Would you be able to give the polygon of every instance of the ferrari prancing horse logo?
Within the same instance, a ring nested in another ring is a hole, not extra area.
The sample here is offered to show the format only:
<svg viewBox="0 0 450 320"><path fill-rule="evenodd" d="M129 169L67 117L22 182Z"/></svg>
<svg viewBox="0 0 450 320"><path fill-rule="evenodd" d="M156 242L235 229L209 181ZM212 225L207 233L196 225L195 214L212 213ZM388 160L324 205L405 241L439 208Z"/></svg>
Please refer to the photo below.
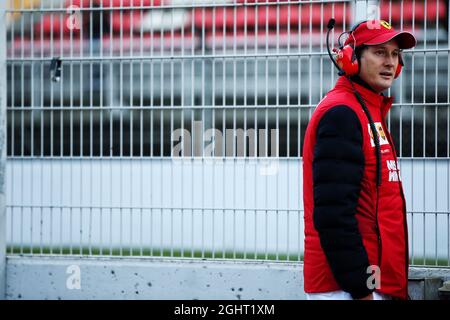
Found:
<svg viewBox="0 0 450 320"><path fill-rule="evenodd" d="M387 22L383 20L380 20L380 24L385 28L389 30L392 28L391 25Z"/></svg>
<svg viewBox="0 0 450 320"><path fill-rule="evenodd" d="M380 146L389 144L387 137L380 122L375 122L374 124L376 129L378 133L379 141ZM374 139L372 133L370 126L370 124L368 124L368 131L370 136L371 144L372 147L375 147Z"/></svg>

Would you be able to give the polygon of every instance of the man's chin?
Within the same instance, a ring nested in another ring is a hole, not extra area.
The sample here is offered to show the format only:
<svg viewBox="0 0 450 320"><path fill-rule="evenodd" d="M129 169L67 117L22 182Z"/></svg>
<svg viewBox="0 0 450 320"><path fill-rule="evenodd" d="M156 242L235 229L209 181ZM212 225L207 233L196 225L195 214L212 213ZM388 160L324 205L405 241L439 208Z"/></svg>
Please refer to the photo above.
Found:
<svg viewBox="0 0 450 320"><path fill-rule="evenodd" d="M377 81L377 83L375 83L373 87L376 91L381 93L381 92L386 90L390 88L392 86L393 80L394 79L386 80L382 79L384 80Z"/></svg>

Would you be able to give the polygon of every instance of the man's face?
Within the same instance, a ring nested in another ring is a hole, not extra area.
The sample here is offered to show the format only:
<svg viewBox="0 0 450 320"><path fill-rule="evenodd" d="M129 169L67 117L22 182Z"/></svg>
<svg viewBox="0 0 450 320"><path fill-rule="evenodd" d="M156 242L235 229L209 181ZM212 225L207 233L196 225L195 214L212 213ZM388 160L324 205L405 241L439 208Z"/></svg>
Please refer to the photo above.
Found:
<svg viewBox="0 0 450 320"><path fill-rule="evenodd" d="M389 88L392 84L399 61L399 54L400 52L399 47L395 40L390 41L380 45L369 46L363 52L360 60L361 64L359 76L377 92L380 93Z"/></svg>

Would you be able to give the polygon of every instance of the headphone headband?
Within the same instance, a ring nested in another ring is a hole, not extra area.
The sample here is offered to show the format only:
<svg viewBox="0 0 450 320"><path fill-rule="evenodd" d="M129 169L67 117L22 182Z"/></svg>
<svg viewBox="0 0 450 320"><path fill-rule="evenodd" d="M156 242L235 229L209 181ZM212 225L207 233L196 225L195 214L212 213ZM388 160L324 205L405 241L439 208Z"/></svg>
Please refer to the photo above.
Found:
<svg viewBox="0 0 450 320"><path fill-rule="evenodd" d="M351 28L350 33L352 33L362 24L368 21L369 20L363 20L359 22L358 22Z"/></svg>
<svg viewBox="0 0 450 320"><path fill-rule="evenodd" d="M340 47L343 47L343 44L341 42L341 37L346 34L353 37L354 42L355 44L356 40L353 35L353 32L362 24L368 21L369 20L364 20L357 22L349 31L345 31L340 34L338 38L338 43Z"/></svg>

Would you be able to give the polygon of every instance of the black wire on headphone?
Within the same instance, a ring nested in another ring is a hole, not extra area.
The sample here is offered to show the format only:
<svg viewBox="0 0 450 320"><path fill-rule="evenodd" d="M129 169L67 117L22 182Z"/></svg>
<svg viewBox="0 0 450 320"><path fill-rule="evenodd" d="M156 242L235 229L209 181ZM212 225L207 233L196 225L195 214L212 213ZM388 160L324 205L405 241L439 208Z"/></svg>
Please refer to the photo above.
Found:
<svg viewBox="0 0 450 320"><path fill-rule="evenodd" d="M345 73L332 56L329 45L329 35L335 24L335 19L331 18L328 23L327 28L328 28L326 41L328 54L333 63L338 70L339 77L343 75L347 77L351 84L355 95L362 108L368 119L372 133L373 138L375 145L375 149L377 168L377 175L376 179L377 183L377 187L381 185L381 151L378 133L371 115L363 99L359 93L356 89L352 81L349 76L345 75ZM342 47L340 39L343 34L347 33L351 34L358 26L366 21L361 21L354 26L350 31L342 33L339 37L338 43Z"/></svg>
<svg viewBox="0 0 450 320"><path fill-rule="evenodd" d="M374 140L376 152L377 172L377 186L381 186L381 151L378 132L376 130L374 122L368 109L361 96L354 86L352 81L350 79L350 82L353 88L354 92L355 95L358 101L361 105L369 121L370 126Z"/></svg>

